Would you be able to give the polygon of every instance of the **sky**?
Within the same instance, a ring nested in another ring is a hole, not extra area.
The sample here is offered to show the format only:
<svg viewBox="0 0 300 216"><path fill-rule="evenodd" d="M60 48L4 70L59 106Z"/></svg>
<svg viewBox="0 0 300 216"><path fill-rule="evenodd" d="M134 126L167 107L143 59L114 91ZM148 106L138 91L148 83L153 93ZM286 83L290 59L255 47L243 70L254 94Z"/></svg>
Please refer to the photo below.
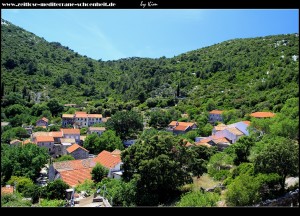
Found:
<svg viewBox="0 0 300 216"><path fill-rule="evenodd" d="M162 9L155 10L139 9L111 9L107 10L103 9L1 9L2 18L16 25L45 39L50 42L58 42L81 54L97 60L116 60L121 58L136 57L140 57L159 58L163 56L168 58L176 56L185 52L216 44L230 39L258 37L263 36L280 34L299 33L299 9L270 9L266 10L246 9Z"/></svg>

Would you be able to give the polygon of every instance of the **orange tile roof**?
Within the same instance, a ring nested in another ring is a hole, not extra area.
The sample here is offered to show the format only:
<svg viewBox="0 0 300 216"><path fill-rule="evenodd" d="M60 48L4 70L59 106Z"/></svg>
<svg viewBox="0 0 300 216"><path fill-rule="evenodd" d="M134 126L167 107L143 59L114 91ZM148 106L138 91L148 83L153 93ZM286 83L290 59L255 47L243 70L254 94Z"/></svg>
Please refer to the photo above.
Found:
<svg viewBox="0 0 300 216"><path fill-rule="evenodd" d="M84 181L88 179L91 180L92 178L91 174L92 168L87 168L85 169L73 170L61 171L60 174L62 180L70 186L73 187L79 184L84 182Z"/></svg>
<svg viewBox="0 0 300 216"><path fill-rule="evenodd" d="M221 114L225 111L217 110L213 110L208 113L212 114Z"/></svg>
<svg viewBox="0 0 300 216"><path fill-rule="evenodd" d="M88 158L89 159L77 160L73 160L58 162L54 162L53 165L54 167L58 172L70 170L80 170L89 168L93 168L95 165L96 164L92 159Z"/></svg>
<svg viewBox="0 0 300 216"><path fill-rule="evenodd" d="M77 141L73 138L60 138L60 142L63 143L71 143L75 144L76 142Z"/></svg>
<svg viewBox="0 0 300 216"><path fill-rule="evenodd" d="M235 127L231 127L233 128L227 128L226 130L234 134L239 136L244 135L244 133Z"/></svg>
<svg viewBox="0 0 300 216"><path fill-rule="evenodd" d="M104 167L108 168L112 168L116 166L117 164L121 162L121 160L120 155L114 155L107 151L104 150L100 153L99 153L97 157L93 158L95 162L97 162L104 166Z"/></svg>
<svg viewBox="0 0 300 216"><path fill-rule="evenodd" d="M185 127L190 126L191 126L195 124L196 123L190 122L181 122L173 121L168 125L171 126L176 126L177 122L178 124L178 126L187 126Z"/></svg>
<svg viewBox="0 0 300 216"><path fill-rule="evenodd" d="M24 145L30 143L34 143L29 139L25 140L21 143Z"/></svg>
<svg viewBox="0 0 300 216"><path fill-rule="evenodd" d="M37 136L36 139L37 144L39 142L54 142L54 138L50 136Z"/></svg>
<svg viewBox="0 0 300 216"><path fill-rule="evenodd" d="M10 141L10 142L11 145L21 143L23 142L17 139L14 140Z"/></svg>
<svg viewBox="0 0 300 216"><path fill-rule="evenodd" d="M70 153L71 153L80 148L85 151L87 152L89 151L77 144L73 144L73 145L67 148L66 150Z"/></svg>
<svg viewBox="0 0 300 216"><path fill-rule="evenodd" d="M40 132L36 132L32 133L32 137L43 136L50 136L50 133L49 132L39 131Z"/></svg>
<svg viewBox="0 0 300 216"><path fill-rule="evenodd" d="M118 149L116 149L112 152L110 153L113 155L121 155L121 151Z"/></svg>
<svg viewBox="0 0 300 216"><path fill-rule="evenodd" d="M248 125L249 126L251 122L249 121L241 121L244 123Z"/></svg>
<svg viewBox="0 0 300 216"><path fill-rule="evenodd" d="M80 130L79 129L61 128L61 130L63 133L64 134L80 134Z"/></svg>
<svg viewBox="0 0 300 216"><path fill-rule="evenodd" d="M229 143L229 140L224 137L222 137L220 138L211 140L216 144L223 143Z"/></svg>
<svg viewBox="0 0 300 216"><path fill-rule="evenodd" d="M212 138L205 138L203 139L196 143L206 143L212 140L210 139Z"/></svg>
<svg viewBox="0 0 300 216"><path fill-rule="evenodd" d="M89 130L92 131L104 131L107 129L104 127L89 127Z"/></svg>
<svg viewBox="0 0 300 216"><path fill-rule="evenodd" d="M78 118L87 118L88 116L88 114L84 113L76 113L75 117Z"/></svg>
<svg viewBox="0 0 300 216"><path fill-rule="evenodd" d="M185 131L188 127L189 126L179 125L178 126L174 128L174 130L179 131Z"/></svg>
<svg viewBox="0 0 300 216"><path fill-rule="evenodd" d="M220 131L226 129L227 126L224 124L220 124L216 126L214 126L214 128L215 130Z"/></svg>
<svg viewBox="0 0 300 216"><path fill-rule="evenodd" d="M14 192L14 188L15 187L8 185L4 187L1 187L1 195L4 194L12 194Z"/></svg>
<svg viewBox="0 0 300 216"><path fill-rule="evenodd" d="M62 118L74 118L74 114L64 114L63 113Z"/></svg>
<svg viewBox="0 0 300 216"><path fill-rule="evenodd" d="M273 117L276 115L274 113L270 112L253 112L255 113L251 113L250 116L257 118L268 118Z"/></svg>
<svg viewBox="0 0 300 216"><path fill-rule="evenodd" d="M194 144L197 146L205 146L210 148L211 146L209 143L205 142L201 143L203 142L198 142Z"/></svg>
<svg viewBox="0 0 300 216"><path fill-rule="evenodd" d="M46 122L50 121L46 118L44 117L39 120L42 120Z"/></svg>
<svg viewBox="0 0 300 216"><path fill-rule="evenodd" d="M89 119L90 117L93 118L102 118L102 114L88 114Z"/></svg>
<svg viewBox="0 0 300 216"><path fill-rule="evenodd" d="M62 131L51 131L53 132L49 132L49 136L60 138L64 136L63 135Z"/></svg>

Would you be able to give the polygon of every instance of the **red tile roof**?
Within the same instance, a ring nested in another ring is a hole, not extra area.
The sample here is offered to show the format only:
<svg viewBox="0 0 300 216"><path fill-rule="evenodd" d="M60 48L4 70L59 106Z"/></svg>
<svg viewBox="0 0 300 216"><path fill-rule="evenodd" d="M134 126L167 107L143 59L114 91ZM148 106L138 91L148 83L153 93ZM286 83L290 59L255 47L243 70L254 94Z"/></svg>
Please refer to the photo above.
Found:
<svg viewBox="0 0 300 216"><path fill-rule="evenodd" d="M183 122L173 121L168 125L171 126L176 126L177 122L178 124L178 126L187 126L185 127L189 126L192 126L196 123L190 122Z"/></svg>
<svg viewBox="0 0 300 216"><path fill-rule="evenodd" d="M102 118L102 114L88 114L88 117L91 118Z"/></svg>
<svg viewBox="0 0 300 216"><path fill-rule="evenodd" d="M46 122L50 121L46 118L44 117L39 120L42 120Z"/></svg>
<svg viewBox="0 0 300 216"><path fill-rule="evenodd" d="M14 192L14 188L15 187L8 185L4 187L1 187L1 195L4 194L12 194Z"/></svg>
<svg viewBox="0 0 300 216"><path fill-rule="evenodd" d="M25 140L21 143L24 145L30 143L34 143L29 139Z"/></svg>
<svg viewBox="0 0 300 216"><path fill-rule="evenodd" d="M54 137L59 138L63 137L63 135L62 131L51 131L53 132L49 132L49 136L50 136Z"/></svg>
<svg viewBox="0 0 300 216"><path fill-rule="evenodd" d="M16 144L21 143L23 142L17 139L14 140L10 141L10 144L12 145Z"/></svg>
<svg viewBox="0 0 300 216"><path fill-rule="evenodd" d="M225 111L217 110L213 110L208 113L212 114L221 114Z"/></svg>
<svg viewBox="0 0 300 216"><path fill-rule="evenodd" d="M188 127L189 126L179 125L178 126L174 128L174 130L179 131L185 131Z"/></svg>
<svg viewBox="0 0 300 216"><path fill-rule="evenodd" d="M79 184L84 182L84 181L88 179L91 180L92 178L91 174L92 168L87 168L85 169L73 170L61 171L60 174L62 180L70 186L73 187Z"/></svg>
<svg viewBox="0 0 300 216"><path fill-rule="evenodd" d="M220 131L226 129L227 126L224 124L220 124L216 126L214 126L214 128L216 131Z"/></svg>
<svg viewBox="0 0 300 216"><path fill-rule="evenodd" d="M223 137L220 138L211 140L216 144L223 143L229 143L229 140L227 138Z"/></svg>
<svg viewBox="0 0 300 216"><path fill-rule="evenodd" d="M91 131L104 131L107 129L104 127L89 127L88 129Z"/></svg>
<svg viewBox="0 0 300 216"><path fill-rule="evenodd" d="M244 135L244 133L235 127L230 127L232 128L227 128L226 130L238 136Z"/></svg>
<svg viewBox="0 0 300 216"><path fill-rule="evenodd" d="M205 146L210 148L212 146L206 142L201 143L203 142L198 142L194 144L197 146Z"/></svg>
<svg viewBox="0 0 300 216"><path fill-rule="evenodd" d="M87 152L89 151L77 144L73 144L73 145L67 148L66 150L70 153L71 153L80 148L81 149Z"/></svg>
<svg viewBox="0 0 300 216"><path fill-rule="evenodd" d="M84 113L76 113L75 117L78 118L87 118L88 116L88 114Z"/></svg>
<svg viewBox="0 0 300 216"><path fill-rule="evenodd" d="M62 118L74 118L74 114L64 114L63 113Z"/></svg>
<svg viewBox="0 0 300 216"><path fill-rule="evenodd" d="M74 160L58 162L54 162L53 165L54 167L58 172L70 170L79 170L83 169L92 168L94 167L96 163L91 159L90 158L88 159L78 160Z"/></svg>
<svg viewBox="0 0 300 216"><path fill-rule="evenodd" d="M61 128L61 130L63 133L64 134L78 134L79 136L80 132L80 129L75 129L65 128Z"/></svg>
<svg viewBox="0 0 300 216"><path fill-rule="evenodd" d="M36 139L37 144L39 142L54 142L54 138L50 136L37 136Z"/></svg>
<svg viewBox="0 0 300 216"><path fill-rule="evenodd" d="M110 153L113 155L121 155L121 151L118 149L116 149L112 152Z"/></svg>
<svg viewBox="0 0 300 216"><path fill-rule="evenodd" d="M241 121L244 123L248 125L249 126L251 122L249 121Z"/></svg>
<svg viewBox="0 0 300 216"><path fill-rule="evenodd" d="M253 112L255 113L251 113L250 116L257 118L268 118L273 117L276 115L274 113L270 112Z"/></svg>
<svg viewBox="0 0 300 216"><path fill-rule="evenodd" d="M112 168L116 166L117 164L121 162L121 160L120 155L111 154L110 152L104 150L100 153L99 153L97 157L93 158L95 162L97 162L104 166L104 167L108 168Z"/></svg>
<svg viewBox="0 0 300 216"><path fill-rule="evenodd" d="M86 112L82 111L77 111L76 110L75 115L78 114L88 114Z"/></svg>

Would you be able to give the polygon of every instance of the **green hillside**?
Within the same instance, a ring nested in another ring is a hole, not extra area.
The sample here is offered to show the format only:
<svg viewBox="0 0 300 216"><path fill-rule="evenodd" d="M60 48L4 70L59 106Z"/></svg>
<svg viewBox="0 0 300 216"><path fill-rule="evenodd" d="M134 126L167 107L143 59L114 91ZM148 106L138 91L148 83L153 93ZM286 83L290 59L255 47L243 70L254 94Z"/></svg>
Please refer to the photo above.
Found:
<svg viewBox="0 0 300 216"><path fill-rule="evenodd" d="M299 38L297 34L281 35L244 39L234 39L169 58L162 57L157 59L135 57L111 61L94 60L81 55L57 42L49 42L33 34L6 21L2 20L1 31L1 78L5 96L14 91L23 94L23 98L29 101L35 99L37 93L41 95L37 102L56 98L62 103L72 103L81 104L88 100L90 109L96 108L102 111L106 109L113 113L122 108L139 106L143 109L154 107L165 107L175 105L179 100L175 97L179 92L179 98L183 100L185 105L189 104L197 108L209 103L220 109L241 109L245 113L260 110L270 110L276 112L282 108L284 102L289 98L298 97L299 67ZM2 103L3 108L8 104Z"/></svg>

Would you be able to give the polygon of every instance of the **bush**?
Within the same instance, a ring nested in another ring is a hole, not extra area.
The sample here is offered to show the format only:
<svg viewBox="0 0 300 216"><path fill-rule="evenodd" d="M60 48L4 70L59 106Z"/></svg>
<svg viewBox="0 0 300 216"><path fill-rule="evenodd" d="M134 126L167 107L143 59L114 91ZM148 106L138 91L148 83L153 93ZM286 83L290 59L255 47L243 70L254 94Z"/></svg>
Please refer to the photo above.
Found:
<svg viewBox="0 0 300 216"><path fill-rule="evenodd" d="M58 199L51 200L43 199L42 201L41 199L40 206L43 207L64 207L66 205L66 201L64 200L56 200Z"/></svg>
<svg viewBox="0 0 300 216"><path fill-rule="evenodd" d="M216 202L219 201L220 198L218 194L216 193L202 192L199 191L195 192L190 192L186 194L183 195L180 200L176 205L176 206L183 207L209 207L216 206Z"/></svg>

